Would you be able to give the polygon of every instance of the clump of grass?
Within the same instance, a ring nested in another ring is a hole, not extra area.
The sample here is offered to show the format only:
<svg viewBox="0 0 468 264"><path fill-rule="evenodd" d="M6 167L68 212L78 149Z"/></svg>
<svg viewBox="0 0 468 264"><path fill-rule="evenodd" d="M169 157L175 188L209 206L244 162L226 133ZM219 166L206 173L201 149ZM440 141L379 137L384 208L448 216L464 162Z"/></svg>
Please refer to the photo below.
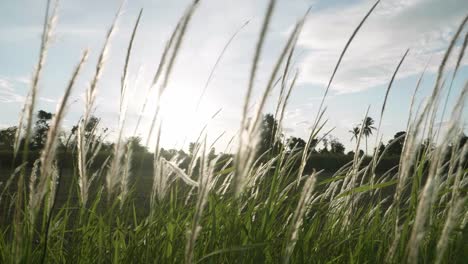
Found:
<svg viewBox="0 0 468 264"><path fill-rule="evenodd" d="M58 160L57 142L71 91L87 57L86 50L74 71L52 121L44 148L32 165L26 158L12 173L0 192L0 205L7 210L0 217L0 263L68 262L85 263L149 263L204 263L303 263L362 263L415 263L422 262L451 263L465 261L464 243L467 224L466 197L468 144L462 145L460 134L468 87L466 83L452 108L447 132L443 134L435 126L434 120L438 112L448 58L453 52L455 43L465 29L468 18L464 19L454 36L440 65L430 99L417 111L412 110L423 76L419 79L412 99L402 155L398 165L378 176L376 168L391 145L369 157L359 155L364 123L356 136L355 157L329 177L321 171L309 174L306 168L312 142L321 140L328 135L325 100L341 62L355 36L379 3L375 3L352 33L341 53L327 86L304 149L286 149L281 134L281 127L290 97L299 74L292 62L295 46L308 12L295 25L275 63L255 111L249 112L254 81L276 2L271 0L267 7L255 49L244 104L236 154L212 155L208 154L221 135L212 144L207 143L208 125L203 128L187 161L176 154L168 158L161 146L161 139L164 135L163 117L159 110L159 105L170 80L173 69L191 20L199 1L192 2L177 24L164 49L148 91L157 89L156 107L148 134L147 146L155 129L154 153L140 154L133 142L125 140L126 105L132 49L142 15L142 10L138 13L126 52L121 80L117 139L112 150L103 153L101 145L106 134L98 131L99 121L90 122L107 51L120 14L120 8L106 35L91 83L86 92L84 115L79 123L76 148L71 156L76 159L69 174L63 174L68 168ZM27 138L39 80L56 11L49 18L48 3L39 61L28 99L24 107L14 150L16 156L21 136ZM258 153L262 112L276 84L281 85L275 111L278 127L271 139L272 147L264 153ZM385 92L379 122L380 128L393 83L401 64L410 55L407 51L400 60ZM452 78L456 76L467 42L465 37ZM149 170L136 169L135 164L145 169L144 158L152 159ZM427 137L431 146L421 150L422 140ZM215 68L234 35L219 55ZM69 181L69 190L65 190L60 182ZM145 98L141 110L143 114L149 99ZM29 189L24 182L27 171L29 176ZM134 135L143 117L139 114ZM18 181L16 190L9 188L14 181ZM442 142L435 142L440 133ZM225 148L230 149L233 138ZM363 118L368 117L369 107ZM376 147L381 139L377 136Z"/></svg>

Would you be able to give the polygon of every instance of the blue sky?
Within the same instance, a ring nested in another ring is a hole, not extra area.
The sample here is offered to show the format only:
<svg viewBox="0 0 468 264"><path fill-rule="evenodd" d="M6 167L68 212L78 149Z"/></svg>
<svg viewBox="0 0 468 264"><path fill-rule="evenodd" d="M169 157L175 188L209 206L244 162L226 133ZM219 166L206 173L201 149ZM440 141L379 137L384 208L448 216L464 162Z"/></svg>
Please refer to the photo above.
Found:
<svg viewBox="0 0 468 264"><path fill-rule="evenodd" d="M407 48L411 50L401 69L390 95L382 126L383 137L385 142L398 131L404 130L408 114L410 99L418 77L429 61L428 71L417 99L418 105L429 94L439 63L456 27L468 12L468 2L463 0L388 0L381 3L365 24L350 47L337 74L326 102L329 128L334 127L333 136L337 137L350 149L348 130L362 119L366 110L370 105L370 117L378 118L386 87L397 64ZM204 125L217 110L222 109L219 115L209 122L208 137L214 139L225 130L227 132L218 145L219 150L234 135L240 124L241 111L250 69L250 64L267 0L203 0L195 13L183 44L163 104L164 112L162 142L165 147L180 147L195 139ZM374 2L368 0L334 1L318 0L279 0L270 26L255 85L254 97L258 96L288 35L296 20L312 5L312 10L298 42L298 51L293 61L300 73L297 85L290 99L284 125L286 134L306 138L310 124L315 117L320 99L340 52L353 30ZM121 75L126 49L133 25L140 8L144 8L141 24L136 37L134 52L130 64L128 116L128 135L133 131L137 114L145 97L149 82L154 74L164 44L175 24L191 1L185 0L164 1L132 0L126 3L106 61L106 67L98 87L96 116L103 117L104 125L112 129L116 127ZM106 32L121 1L108 0L96 1L83 1L61 0L59 7L58 22L47 57L43 77L40 82L39 103L38 108L53 112L82 51L89 47L91 55L74 90L64 129L70 128L83 112L83 94L89 83ZM0 1L0 126L4 127L16 124L38 54L45 1L31 0ZM199 109L195 112L195 106L213 65L228 39L247 20L251 21L236 37L222 59ZM468 61L465 56L448 104L452 106L468 77ZM151 94L149 107L139 134L145 137L154 107L155 95ZM278 91L273 92L266 111L272 111ZM455 50L457 55L460 48L460 42ZM448 65L454 67L453 57Z"/></svg>

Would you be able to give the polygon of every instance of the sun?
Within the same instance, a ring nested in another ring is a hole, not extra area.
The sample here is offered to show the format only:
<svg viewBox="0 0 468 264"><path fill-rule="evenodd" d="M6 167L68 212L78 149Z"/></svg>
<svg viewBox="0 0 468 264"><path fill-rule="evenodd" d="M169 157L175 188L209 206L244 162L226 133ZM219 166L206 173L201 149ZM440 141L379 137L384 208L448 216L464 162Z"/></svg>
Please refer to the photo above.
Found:
<svg viewBox="0 0 468 264"><path fill-rule="evenodd" d="M220 106L215 104L213 101L206 98L198 105L197 104L200 97L200 92L193 89L178 87L177 88L169 89L165 92L161 98L160 111L160 115L162 122L161 140L164 145L173 146L185 147L183 145L188 144L188 142L196 140L204 126L209 125L212 116L216 111L220 109Z"/></svg>

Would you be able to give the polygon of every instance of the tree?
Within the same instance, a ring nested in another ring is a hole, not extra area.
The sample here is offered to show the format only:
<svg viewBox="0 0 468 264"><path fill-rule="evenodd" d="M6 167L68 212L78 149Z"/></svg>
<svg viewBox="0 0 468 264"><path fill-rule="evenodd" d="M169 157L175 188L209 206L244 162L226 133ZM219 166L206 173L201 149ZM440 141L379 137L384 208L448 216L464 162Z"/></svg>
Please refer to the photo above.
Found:
<svg viewBox="0 0 468 264"><path fill-rule="evenodd" d="M366 141L366 154L367 156L368 148L368 138L373 132L376 128L373 126L375 122L371 117L367 117L363 120L363 124L362 127L363 131L362 132L365 137Z"/></svg>
<svg viewBox="0 0 468 264"><path fill-rule="evenodd" d="M396 156L400 156L402 152L403 148L403 145L405 141L406 133L405 131L399 131L401 132L397 132L392 139L388 142L389 146L387 150L387 152L389 155Z"/></svg>
<svg viewBox="0 0 468 264"><path fill-rule="evenodd" d="M324 146L323 148L319 150L319 153L324 154L330 153L329 152L328 148L329 142L330 141L326 138L323 138L322 141L323 146Z"/></svg>
<svg viewBox="0 0 468 264"><path fill-rule="evenodd" d="M69 147L70 141L73 135L74 136L76 137L76 133L78 129L78 125L74 125L76 126L73 126L65 142L65 148L67 149Z"/></svg>
<svg viewBox="0 0 468 264"><path fill-rule="evenodd" d="M133 152L138 153L145 153L147 152L147 148L141 144L142 139L140 137L134 136L133 137L129 137L127 140L127 144L128 144L132 146Z"/></svg>
<svg viewBox="0 0 468 264"><path fill-rule="evenodd" d="M52 118L52 113L47 112L43 110L39 110L37 114L37 120L34 128L34 132L31 143L31 148L34 149L41 149L43 148L47 138L47 134L49 129L49 122Z"/></svg>
<svg viewBox="0 0 468 264"><path fill-rule="evenodd" d="M260 140L257 155L259 156L264 154L265 152L269 151L269 153L273 155L277 153L281 150L282 146L281 142L275 138L279 127L277 121L272 114L267 114L263 116L261 127Z"/></svg>
<svg viewBox="0 0 468 264"><path fill-rule="evenodd" d="M330 146L331 150L330 151L331 153L343 155L345 150L345 148L343 144L336 138L332 138L330 141Z"/></svg>
<svg viewBox="0 0 468 264"><path fill-rule="evenodd" d="M85 143L94 146L98 146L101 144L101 151L108 150L112 150L112 144L104 143L104 139L109 128L103 128L99 129L100 118L94 116L90 116L89 120L84 127L84 132L83 130L84 135L83 139ZM65 141L65 147L75 148L77 145L77 141L78 133L80 133L79 125L83 120L79 120L77 125L73 126L70 131L69 135ZM91 150L95 147L90 147ZM75 137L72 139L73 135Z"/></svg>
<svg viewBox="0 0 468 264"><path fill-rule="evenodd" d="M383 143L380 143L378 148L377 151L379 152L377 152L379 156L382 155L386 147L385 146Z"/></svg>
<svg viewBox="0 0 468 264"><path fill-rule="evenodd" d="M214 160L213 159L217 156L215 152L215 148L211 148L208 154L208 161Z"/></svg>
<svg viewBox="0 0 468 264"><path fill-rule="evenodd" d="M289 152L298 151L299 151L303 150L306 145L306 143L302 138L296 137L290 137L287 141L287 148Z"/></svg>
<svg viewBox="0 0 468 264"><path fill-rule="evenodd" d="M5 129L0 130L0 149L5 149L11 151L13 150L14 140L15 142L15 136L17 129L16 125L12 127L9 127Z"/></svg>
<svg viewBox="0 0 468 264"><path fill-rule="evenodd" d="M351 141L353 141L354 138L357 142L360 133L360 129L359 126L355 126L357 127L353 127L353 129L348 131L352 134L352 136L350 140Z"/></svg>
<svg viewBox="0 0 468 264"><path fill-rule="evenodd" d="M200 151L200 147L201 147L200 143L192 142L190 142L189 145L189 152L190 156L194 156L196 154Z"/></svg>

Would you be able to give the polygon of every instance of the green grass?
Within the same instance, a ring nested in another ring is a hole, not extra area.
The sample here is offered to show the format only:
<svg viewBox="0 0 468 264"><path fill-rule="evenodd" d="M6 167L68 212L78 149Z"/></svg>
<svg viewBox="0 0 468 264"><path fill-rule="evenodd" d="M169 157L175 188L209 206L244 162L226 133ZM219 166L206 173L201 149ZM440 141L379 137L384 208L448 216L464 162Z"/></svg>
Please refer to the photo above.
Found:
<svg viewBox="0 0 468 264"><path fill-rule="evenodd" d="M293 89L295 79L289 75L289 61L305 18L300 19L287 41L265 88L258 111L251 113L244 111L240 132L242 143L229 161L209 156L210 144L206 139L206 131L200 135L187 169L180 169L177 156L168 160L160 153L159 138L161 132L159 104L153 118L149 136L155 131L157 142L153 153L144 160L133 152L133 145L126 143L121 132L109 157L93 157L93 153L100 153L99 129L87 129L102 69L105 65L104 55L109 46L115 21L110 28L87 95L85 113L77 130L76 146L66 166L61 163L57 149L58 132L63 114L54 115L44 149L39 153L19 149L21 140L29 141L32 124L30 113L34 113L37 82L41 76L40 66L36 71L29 98L20 117L20 128L15 145L15 155L27 165L18 168L9 186L1 185L0 246L0 263L289 263L464 263L468 258L467 145L458 144L463 111L468 89L466 85L452 109L448 131L437 141L439 134L434 122L443 88L441 84L449 56L467 21L463 21L453 39L440 66L433 93L427 105L410 120L399 166L383 173L377 171L381 158L377 152L367 159L356 154L350 163L332 175L306 168L306 160L314 158L307 150L311 142L327 132L322 130L326 122L322 109L318 112L305 150L290 153L276 144L282 140L277 132L271 140L273 149L257 160L262 108L277 79L283 77L281 89ZM182 16L167 44L150 90L155 86L161 96L167 87L174 62L198 3L196 0ZM271 1L265 16L250 74L253 81L275 2ZM53 29L56 14L55 10L46 16L38 66L44 64L49 34ZM352 40L373 10L374 6L365 16L346 44L329 82L329 87ZM66 99L86 59L86 51L73 73L64 95ZM0 171L2 179L8 179L19 164ZM125 100L127 66L122 75L121 99ZM140 13L132 34L126 60L130 59L130 53L140 18ZM290 96L280 96L277 109L284 109ZM125 110L120 106L120 132L125 126ZM421 149L422 138L428 138L435 146ZM251 84L248 88L245 105L250 105ZM364 139L362 129L358 136L356 150ZM65 101L58 109L62 113L66 105ZM386 98L383 103L381 118L385 109Z"/></svg>

